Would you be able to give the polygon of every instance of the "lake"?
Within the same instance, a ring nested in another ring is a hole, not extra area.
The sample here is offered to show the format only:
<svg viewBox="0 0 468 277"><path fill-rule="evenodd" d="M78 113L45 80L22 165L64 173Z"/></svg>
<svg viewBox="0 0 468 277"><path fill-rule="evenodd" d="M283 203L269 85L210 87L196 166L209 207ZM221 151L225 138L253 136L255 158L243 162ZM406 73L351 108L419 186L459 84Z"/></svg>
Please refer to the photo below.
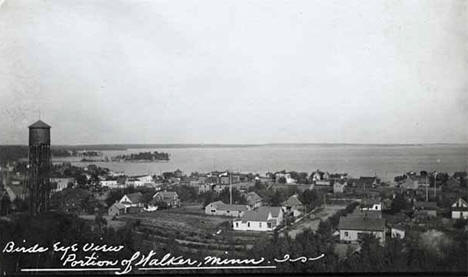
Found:
<svg viewBox="0 0 468 277"><path fill-rule="evenodd" d="M214 170L227 170L245 172L263 173L282 170L311 172L318 169L330 172L345 172L354 177L376 175L387 181L392 180L394 176L410 171L435 171L452 173L456 171L468 171L468 145L392 145L388 146L372 145L273 145L242 147L220 147L210 148L206 147L182 148L130 149L123 151L102 151L104 156L112 156L150 151L166 152L170 154L170 162L94 162L97 166L106 167L114 171L122 171L128 175L157 174L167 171L181 170L185 173L196 172L208 172ZM90 162L79 162L79 158L59 159L68 160L79 166L87 166Z"/></svg>

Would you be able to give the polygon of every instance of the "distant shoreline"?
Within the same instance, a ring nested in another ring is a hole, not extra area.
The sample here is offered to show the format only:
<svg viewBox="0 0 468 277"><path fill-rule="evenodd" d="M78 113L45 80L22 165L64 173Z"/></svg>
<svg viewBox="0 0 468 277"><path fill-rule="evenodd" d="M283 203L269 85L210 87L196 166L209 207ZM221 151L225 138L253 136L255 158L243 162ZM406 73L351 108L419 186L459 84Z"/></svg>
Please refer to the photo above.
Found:
<svg viewBox="0 0 468 277"><path fill-rule="evenodd" d="M94 144L86 145L88 144L76 145L52 145L52 149L86 150L115 151L125 151L129 149L154 149L159 148L163 149L188 148L242 148L265 147L341 147L345 146L352 147L417 147L440 146L455 146L468 147L468 144L458 143L424 143L402 144L377 144L375 143L371 144L349 143L276 143L254 144L199 144L193 143L195 144ZM0 147L27 147L27 145L0 145Z"/></svg>

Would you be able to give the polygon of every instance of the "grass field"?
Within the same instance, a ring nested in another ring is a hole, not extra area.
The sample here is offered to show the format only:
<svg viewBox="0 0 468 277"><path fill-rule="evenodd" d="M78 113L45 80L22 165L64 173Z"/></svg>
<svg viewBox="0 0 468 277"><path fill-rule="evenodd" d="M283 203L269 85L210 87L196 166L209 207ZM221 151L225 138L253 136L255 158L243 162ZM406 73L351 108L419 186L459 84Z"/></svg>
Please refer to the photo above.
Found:
<svg viewBox="0 0 468 277"><path fill-rule="evenodd" d="M204 249L210 251L242 251L249 247L260 237L270 235L259 232L243 232L233 231L231 227L232 218L228 217L215 216L205 215L203 210L200 205L191 205L173 209L159 210L159 211L134 214L127 214L118 218L122 221L139 221L138 233L149 243L152 242L164 243L173 239L181 246L191 249Z"/></svg>

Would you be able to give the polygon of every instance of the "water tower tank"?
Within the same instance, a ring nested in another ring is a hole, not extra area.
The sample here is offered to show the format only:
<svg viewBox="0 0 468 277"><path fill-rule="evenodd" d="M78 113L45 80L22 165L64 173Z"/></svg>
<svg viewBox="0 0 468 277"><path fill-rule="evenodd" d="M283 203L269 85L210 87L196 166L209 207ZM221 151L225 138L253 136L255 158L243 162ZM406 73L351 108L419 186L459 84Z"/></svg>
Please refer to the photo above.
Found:
<svg viewBox="0 0 468 277"><path fill-rule="evenodd" d="M40 120L29 126L29 145L31 146L36 145L44 145L42 144L50 145L50 129L51 127L42 121Z"/></svg>

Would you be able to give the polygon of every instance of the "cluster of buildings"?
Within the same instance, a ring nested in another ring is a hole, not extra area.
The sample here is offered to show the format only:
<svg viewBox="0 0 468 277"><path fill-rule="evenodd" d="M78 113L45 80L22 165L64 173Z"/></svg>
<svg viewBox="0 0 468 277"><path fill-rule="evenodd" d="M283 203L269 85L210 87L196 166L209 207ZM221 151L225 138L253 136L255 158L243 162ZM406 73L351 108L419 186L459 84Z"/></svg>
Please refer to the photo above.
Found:
<svg viewBox="0 0 468 277"><path fill-rule="evenodd" d="M173 191L160 191L155 193L149 201L145 201L142 193L138 192L126 194L118 201L109 207L108 212L109 216L118 216L122 215L127 214L139 213L143 211L147 211L149 212L157 210L159 207L163 206L166 208L175 208L180 206L181 204L179 197L177 193Z"/></svg>
<svg viewBox="0 0 468 277"><path fill-rule="evenodd" d="M304 214L304 205L298 198L297 193L291 196L278 207L264 206L261 198L256 192L249 192L246 197L248 204L244 205L234 204L226 204L221 201L216 201L208 204L205 208L205 214L210 215L225 216L234 217L232 224L233 229L239 231L271 231L279 227L283 222L284 217L289 216L298 217Z"/></svg>
<svg viewBox="0 0 468 277"><path fill-rule="evenodd" d="M387 232L393 238L398 238L403 239L410 228L416 225L409 220L401 220L398 222L387 222L382 215L384 208L383 202L379 199L363 199L357 209L352 213L348 215L340 217L338 228L337 226L340 241L353 243L361 241L363 235L372 235L378 239L384 245L385 239ZM410 207L413 213L415 219L423 219L427 222L430 222L438 216L439 207L436 202L414 201ZM451 218L455 220L460 219L468 220L468 204L464 199L460 197L450 207ZM418 224L425 221L417 220Z"/></svg>

